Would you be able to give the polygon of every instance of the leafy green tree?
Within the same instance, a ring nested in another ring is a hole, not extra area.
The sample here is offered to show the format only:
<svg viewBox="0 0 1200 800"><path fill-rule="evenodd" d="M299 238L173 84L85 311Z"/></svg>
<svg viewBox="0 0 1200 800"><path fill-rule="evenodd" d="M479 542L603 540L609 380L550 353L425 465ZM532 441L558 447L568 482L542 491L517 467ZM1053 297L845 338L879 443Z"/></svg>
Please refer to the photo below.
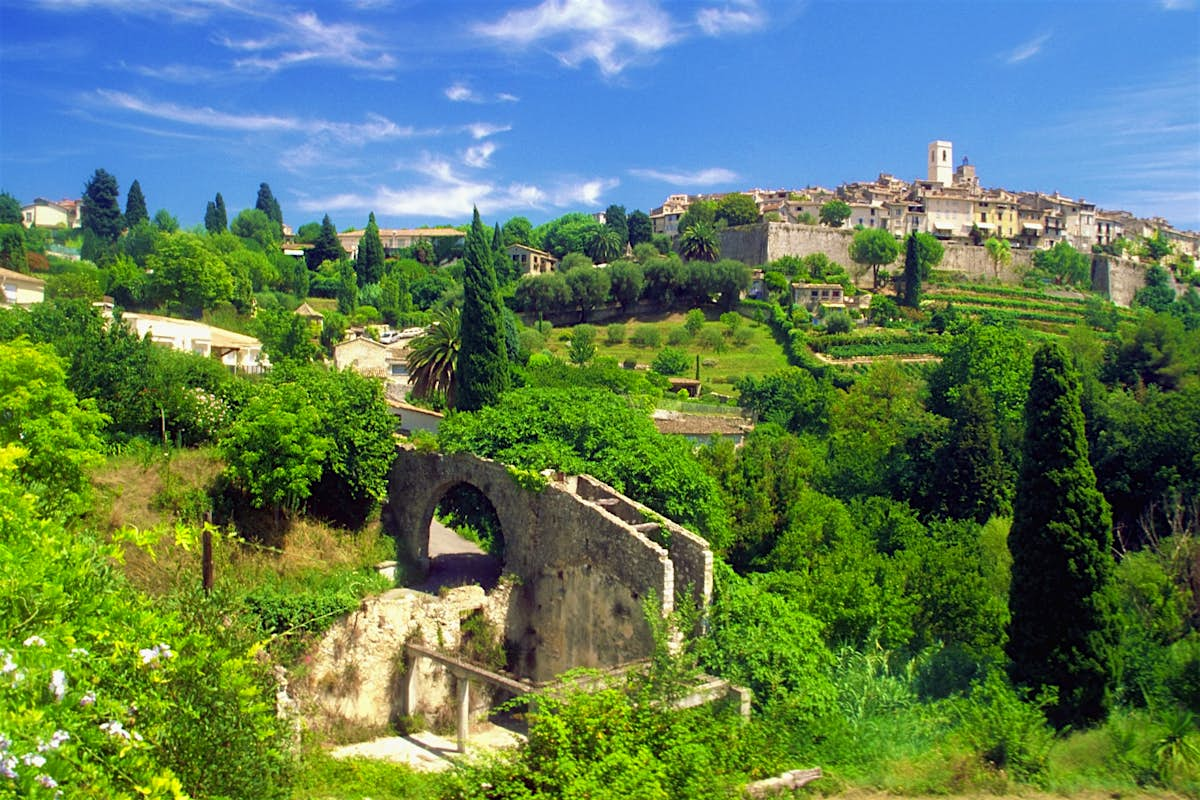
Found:
<svg viewBox="0 0 1200 800"><path fill-rule="evenodd" d="M487 234L476 207L464 251L462 340L458 363L458 387L455 408L465 411L474 411L496 403L509 384L509 368L502 325L501 304Z"/></svg>
<svg viewBox="0 0 1200 800"><path fill-rule="evenodd" d="M818 379L809 371L793 367L789 367L762 377L748 376L739 379L734 385L738 392L740 405L753 413L758 420L780 425L793 433L823 433L828 427L830 405L835 394L829 379Z"/></svg>
<svg viewBox="0 0 1200 800"><path fill-rule="evenodd" d="M136 178L131 184L127 194L125 215L125 225L131 228L139 223L148 219L148 212L144 195L139 182Z"/></svg>
<svg viewBox="0 0 1200 800"><path fill-rule="evenodd" d="M576 212L571 212L536 228L533 233L534 240L541 240L541 249L545 250L560 259L572 252L580 253L585 252L588 246L601 226L595 219L588 215Z"/></svg>
<svg viewBox="0 0 1200 800"><path fill-rule="evenodd" d="M521 309L541 314L550 313L569 307L572 301L570 289L563 274L558 272L539 275L528 275L521 278L516 287L515 298Z"/></svg>
<svg viewBox="0 0 1200 800"><path fill-rule="evenodd" d="M233 234L241 238L255 243L259 249L265 252L272 252L281 241L279 232L274 222L263 212L257 209L243 209L234 219L230 225L230 229Z"/></svg>
<svg viewBox="0 0 1200 800"><path fill-rule="evenodd" d="M685 316L684 327L690 337L696 337L703 328L706 322L706 317L703 311L697 308L693 308L687 312Z"/></svg>
<svg viewBox="0 0 1200 800"><path fill-rule="evenodd" d="M473 413L458 413L444 420L438 432L442 452L470 452L529 470L555 469L574 474L588 473L683 525L688 525L720 548L729 535L728 520L717 485L692 454L691 445L683 438L659 435L643 406L639 402L590 388L558 389L521 388L506 393L498 404Z"/></svg>
<svg viewBox="0 0 1200 800"><path fill-rule="evenodd" d="M645 298L664 309L671 307L682 294L683 280L683 265L676 253L665 256L656 256L646 261L643 265L646 284L643 293Z"/></svg>
<svg viewBox="0 0 1200 800"><path fill-rule="evenodd" d="M919 245L915 233L907 236L906 245L905 264L903 276L904 287L903 291L902 304L907 307L916 309L920 308L921 290L921 266Z"/></svg>
<svg viewBox="0 0 1200 800"><path fill-rule="evenodd" d="M339 312L348 316L353 315L358 306L358 281L354 266L348 259L343 257L336 262L337 280L336 298Z"/></svg>
<svg viewBox="0 0 1200 800"><path fill-rule="evenodd" d="M1145 286L1135 293L1134 304L1159 312L1168 311L1177 298L1170 274L1165 268L1156 263L1151 265L1146 271L1145 278Z"/></svg>
<svg viewBox="0 0 1200 800"><path fill-rule="evenodd" d="M680 218L677 224L677 231L681 234L694 225L702 223L716 229L716 202L707 200L697 200L689 204L685 212Z"/></svg>
<svg viewBox="0 0 1200 800"><path fill-rule="evenodd" d="M1058 285L1079 285L1088 282L1091 276L1091 260L1088 255L1079 252L1065 241L1060 241L1048 250L1039 250L1034 253L1033 258L1034 267L1048 276Z"/></svg>
<svg viewBox="0 0 1200 800"><path fill-rule="evenodd" d="M1110 662L1110 626L1104 596L1113 571L1111 522L1108 505L1098 490L1088 457L1078 378L1061 348L1053 343L1042 345L1035 354L1026 411L1023 457L1009 542L1013 560L1009 604L1011 619L1007 651L1011 660L1010 675L1016 684L1034 689L1053 688L1058 696L1047 706L1047 718L1058 728L1091 724L1104 718L1113 666Z"/></svg>
<svg viewBox="0 0 1200 800"><path fill-rule="evenodd" d="M502 242L506 247L515 244L519 244L532 247L533 235L533 228L527 217L519 216L508 219L501 230Z"/></svg>
<svg viewBox="0 0 1200 800"><path fill-rule="evenodd" d="M631 246L635 247L640 244L650 242L653 232L653 225L648 215L640 210L635 210L628 215L627 221L628 241Z"/></svg>
<svg viewBox="0 0 1200 800"><path fill-rule="evenodd" d="M641 297L645 284L644 274L641 265L633 261L621 259L610 263L608 270L611 283L612 296L621 306L623 311L628 313Z"/></svg>
<svg viewBox="0 0 1200 800"><path fill-rule="evenodd" d="M180 227L178 219L165 209L160 209L156 211L153 220L154 226L160 231L164 233L173 233L178 231Z"/></svg>
<svg viewBox="0 0 1200 800"><path fill-rule="evenodd" d="M611 288L611 281L606 269L580 265L571 269L565 275L565 281L571 292L572 299L581 312L581 322L586 320L590 311L607 302Z"/></svg>
<svg viewBox="0 0 1200 800"><path fill-rule="evenodd" d="M819 210L819 217L821 224L831 227L840 228L850 216L852 212L850 206L842 200L832 200L823 204Z"/></svg>
<svg viewBox="0 0 1200 800"><path fill-rule="evenodd" d="M23 273L29 273L28 261L26 254L26 241L23 228L20 224L0 224L0 267Z"/></svg>
<svg viewBox="0 0 1200 800"><path fill-rule="evenodd" d="M940 489L940 502L933 511L955 519L970 519L981 524L1007 508L1010 502L1010 476L1000 445L993 403L985 391L974 383L960 389L954 410L954 416L946 445L938 451L937 460L938 468L936 484Z"/></svg>
<svg viewBox="0 0 1200 800"><path fill-rule="evenodd" d="M99 264L105 262L115 249L115 245L124 227L124 221L118 204L119 190L116 178L99 167L86 184L82 201L82 213L81 224L84 236L83 258Z"/></svg>
<svg viewBox="0 0 1200 800"><path fill-rule="evenodd" d="M67 386L64 362L47 345L35 345L23 338L0 344L0 448L15 447L16 478L37 495L39 507L43 512L73 514L84 511L90 494L90 470L103 463L102 442L99 435L107 421L91 400L79 401Z"/></svg>
<svg viewBox="0 0 1200 800"><path fill-rule="evenodd" d="M605 212L605 227L617 233L617 242L619 251L618 256L624 253L626 245L629 244L629 231L627 215L624 206L610 203Z"/></svg>
<svg viewBox="0 0 1200 800"><path fill-rule="evenodd" d="M583 366L594 358L597 350L595 342L596 338L596 330L592 325L582 324L574 327L572 331L568 349L568 357L572 364Z"/></svg>
<svg viewBox="0 0 1200 800"><path fill-rule="evenodd" d="M683 260L694 261L716 262L720 255L720 244L718 235L715 229L708 223L698 222L684 230L679 240L678 251Z"/></svg>
<svg viewBox="0 0 1200 800"><path fill-rule="evenodd" d="M273 365L278 365L286 361L292 361L304 364L321 358L321 350L313 340L313 334L308 320L285 309L260 309L253 320L255 333L262 343L263 348Z"/></svg>
<svg viewBox="0 0 1200 800"><path fill-rule="evenodd" d="M1142 243L1142 250L1146 257L1157 262L1170 255L1172 251L1172 246L1170 242L1163 234L1161 230L1156 230L1153 237L1144 237Z"/></svg>
<svg viewBox="0 0 1200 800"><path fill-rule="evenodd" d="M757 204L751 196L739 193L732 193L724 196L717 203L715 214L715 222L724 222L728 226L753 224L759 220L759 212Z"/></svg>
<svg viewBox="0 0 1200 800"><path fill-rule="evenodd" d="M17 224L22 224L22 209L18 200L12 195L6 191L0 193L0 225Z"/></svg>
<svg viewBox="0 0 1200 800"><path fill-rule="evenodd" d="M455 407L456 393L457 362L461 345L461 315L457 309L444 309L434 313L433 321L423 334L412 341L408 358L408 369L413 382L413 394L420 398L441 398L447 407Z"/></svg>
<svg viewBox="0 0 1200 800"><path fill-rule="evenodd" d="M1010 265L1012 260L1011 247L1011 243L1006 239L998 239L995 237L990 237L983 243L989 258L993 262L994 278L999 279L1001 269Z"/></svg>
<svg viewBox="0 0 1200 800"><path fill-rule="evenodd" d="M923 232L915 232L915 236L918 244L922 281L928 281L932 275L932 270L940 264L943 258L945 249L941 241L931 234Z"/></svg>
<svg viewBox="0 0 1200 800"><path fill-rule="evenodd" d="M691 358L684 351L671 347L665 347L655 358L651 365L651 369L661 375L670 376L682 374L687 370L691 362Z"/></svg>
<svg viewBox="0 0 1200 800"><path fill-rule="evenodd" d="M266 182L261 182L256 198L255 209L263 212L277 227L278 239L282 234L283 217L280 205Z"/></svg>
<svg viewBox="0 0 1200 800"><path fill-rule="evenodd" d="M322 219L320 234L314 242L312 247L305 251L305 259L310 271L317 271L325 261L338 261L346 258L346 254L337 235L337 230L327 214Z"/></svg>
<svg viewBox="0 0 1200 800"><path fill-rule="evenodd" d="M900 248L895 236L887 230L876 228L866 228L855 232L849 251L851 259L856 263L872 270L873 287L877 289L879 285L879 272L882 267L895 261L899 254Z"/></svg>
<svg viewBox="0 0 1200 800"><path fill-rule="evenodd" d="M231 299L234 286L231 273L223 260L206 247L198 236L188 233L175 233L162 235L156 252L147 258L147 266L151 273L148 288L149 296L156 302L177 306L183 312L197 317L202 310L212 308Z"/></svg>
<svg viewBox="0 0 1200 800"><path fill-rule="evenodd" d="M372 211L362 238L359 243L355 267L360 286L379 282L384 270L384 250L374 213Z"/></svg>
<svg viewBox="0 0 1200 800"><path fill-rule="evenodd" d="M718 295L721 307L727 310L732 310L737 307L743 293L749 288L751 281L751 272L747 266L741 262L734 259L722 259L713 266L713 286L714 294Z"/></svg>

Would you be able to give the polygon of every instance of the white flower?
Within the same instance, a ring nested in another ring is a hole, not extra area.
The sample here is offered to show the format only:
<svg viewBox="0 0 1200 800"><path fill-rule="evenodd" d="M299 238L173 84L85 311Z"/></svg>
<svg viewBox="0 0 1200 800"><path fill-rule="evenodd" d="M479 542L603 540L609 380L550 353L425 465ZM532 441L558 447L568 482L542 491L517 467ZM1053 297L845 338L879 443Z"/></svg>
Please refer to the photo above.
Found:
<svg viewBox="0 0 1200 800"><path fill-rule="evenodd" d="M16 757L12 755L8 755L0 760L0 776L15 780L18 776L15 768L18 762Z"/></svg>
<svg viewBox="0 0 1200 800"><path fill-rule="evenodd" d="M67 685L64 671L60 669L53 670L49 686L50 691L55 695L56 702L61 702L67 690Z"/></svg>
<svg viewBox="0 0 1200 800"><path fill-rule="evenodd" d="M23 755L21 760L26 766L41 767L46 763L45 757L38 753L28 753Z"/></svg>
<svg viewBox="0 0 1200 800"><path fill-rule="evenodd" d="M32 635L23 642L24 646L28 647L32 646L45 647L47 642L39 636L35 635Z"/></svg>
<svg viewBox="0 0 1200 800"><path fill-rule="evenodd" d="M90 654L86 649L77 647L71 649L70 654L71 657L77 657L86 656Z"/></svg>
<svg viewBox="0 0 1200 800"><path fill-rule="evenodd" d="M17 665L13 660L12 655L3 649L0 649L0 653L2 653L4 658L4 662L2 666L0 666L0 673L5 674L11 673L17 669Z"/></svg>
<svg viewBox="0 0 1200 800"><path fill-rule="evenodd" d="M99 727L111 736L122 738L126 740L130 739L130 733L125 730L121 722L114 720L101 724Z"/></svg>
<svg viewBox="0 0 1200 800"><path fill-rule="evenodd" d="M58 749L62 743L70 739L70 735L67 731L59 729L54 732L49 742L43 742L40 738L37 747L38 752L45 752Z"/></svg>
<svg viewBox="0 0 1200 800"><path fill-rule="evenodd" d="M92 691L88 691L80 698L79 705L82 707L92 706L96 701L96 694Z"/></svg>
<svg viewBox="0 0 1200 800"><path fill-rule="evenodd" d="M39 774L36 778L37 782L46 788L56 788L58 785L54 778L45 774Z"/></svg>

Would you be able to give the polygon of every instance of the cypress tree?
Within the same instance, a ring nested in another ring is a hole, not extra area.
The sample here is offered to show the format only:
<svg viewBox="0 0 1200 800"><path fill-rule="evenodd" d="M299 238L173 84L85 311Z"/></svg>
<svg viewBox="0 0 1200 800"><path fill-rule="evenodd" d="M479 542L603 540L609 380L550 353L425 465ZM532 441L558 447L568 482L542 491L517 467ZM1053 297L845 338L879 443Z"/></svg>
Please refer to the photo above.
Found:
<svg viewBox="0 0 1200 800"><path fill-rule="evenodd" d="M619 246L623 254L625 246L629 243L630 236L627 216L624 206L612 204L605 210L605 226L617 233L619 241Z"/></svg>
<svg viewBox="0 0 1200 800"><path fill-rule="evenodd" d="M509 371L505 348L501 306L491 250L477 207L473 215L472 226L466 237L463 260L464 264L463 278L464 292L460 351L457 366L456 406L459 410L472 411L494 404L508 387Z"/></svg>
<svg viewBox="0 0 1200 800"><path fill-rule="evenodd" d="M149 217L145 200L139 181L135 179L128 189L125 216L125 223L128 228L132 228L141 222L148 221Z"/></svg>
<svg viewBox="0 0 1200 800"><path fill-rule="evenodd" d="M84 236L83 257L98 263L105 262L112 252L124 226L123 216L118 203L119 189L116 178L102 169L97 169L86 185L82 202L82 217L81 224Z"/></svg>
<svg viewBox="0 0 1200 800"><path fill-rule="evenodd" d="M367 226L358 246L355 266L360 286L378 282L382 276L384 267L384 251L375 215L371 211Z"/></svg>
<svg viewBox="0 0 1200 800"><path fill-rule="evenodd" d="M1010 617L1008 649L1010 676L1015 684L1038 690L1049 687L1057 691L1057 698L1047 709L1047 718L1057 727L1088 725L1104 718L1111 673L1111 624L1103 596L1112 571L1110 510L1099 490L1088 457L1078 378L1060 346L1048 342L1035 353L1032 378L1026 406L1022 462L1009 541L1013 561L1009 600Z"/></svg>
<svg viewBox="0 0 1200 800"><path fill-rule="evenodd" d="M513 273L513 265L506 251L500 226L497 221L494 229L491 246L493 257L493 263L498 285L506 284L516 277Z"/></svg>
<svg viewBox="0 0 1200 800"><path fill-rule="evenodd" d="M214 201L208 201L206 205L204 220L205 229L210 234L218 233L220 230L217 226L217 210Z"/></svg>
<svg viewBox="0 0 1200 800"><path fill-rule="evenodd" d="M279 225L282 231L283 218L280 205L274 196L268 184L264 182L260 184L256 200L255 208L264 212L268 217Z"/></svg>
<svg viewBox="0 0 1200 800"><path fill-rule="evenodd" d="M215 194L215 205L217 214L215 219L219 227L218 232L228 229L228 217L225 202L220 192Z"/></svg>
<svg viewBox="0 0 1200 800"><path fill-rule="evenodd" d="M904 294L902 300L902 305L912 308L919 308L921 295L921 268L920 247L916 234L912 233L907 237L904 276Z"/></svg>

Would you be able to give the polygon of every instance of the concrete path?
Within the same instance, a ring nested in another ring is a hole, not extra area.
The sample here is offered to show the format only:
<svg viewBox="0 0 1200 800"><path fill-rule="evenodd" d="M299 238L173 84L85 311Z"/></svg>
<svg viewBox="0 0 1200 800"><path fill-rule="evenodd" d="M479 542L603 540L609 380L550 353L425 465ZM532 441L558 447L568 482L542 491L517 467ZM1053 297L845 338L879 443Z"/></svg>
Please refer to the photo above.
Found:
<svg viewBox="0 0 1200 800"><path fill-rule="evenodd" d="M393 736L338 747L329 752L336 759L363 758L386 760L405 764L416 770L428 772L443 771L451 768L455 759L462 757L455 742L424 730L407 736ZM472 729L467 753L515 747L525 740L525 736L507 728L489 723Z"/></svg>

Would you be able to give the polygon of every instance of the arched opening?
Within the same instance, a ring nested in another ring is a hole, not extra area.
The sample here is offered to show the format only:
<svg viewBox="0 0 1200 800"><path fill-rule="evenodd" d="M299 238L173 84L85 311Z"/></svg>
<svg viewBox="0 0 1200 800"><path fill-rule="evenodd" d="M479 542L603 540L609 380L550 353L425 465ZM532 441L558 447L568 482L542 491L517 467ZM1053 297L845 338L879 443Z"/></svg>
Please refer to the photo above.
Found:
<svg viewBox="0 0 1200 800"><path fill-rule="evenodd" d="M477 584L489 591L496 586L504 565L504 537L496 510L486 495L473 485L464 482L450 485L441 495L437 501L428 526L429 575L423 589L433 592L443 587Z"/></svg>

